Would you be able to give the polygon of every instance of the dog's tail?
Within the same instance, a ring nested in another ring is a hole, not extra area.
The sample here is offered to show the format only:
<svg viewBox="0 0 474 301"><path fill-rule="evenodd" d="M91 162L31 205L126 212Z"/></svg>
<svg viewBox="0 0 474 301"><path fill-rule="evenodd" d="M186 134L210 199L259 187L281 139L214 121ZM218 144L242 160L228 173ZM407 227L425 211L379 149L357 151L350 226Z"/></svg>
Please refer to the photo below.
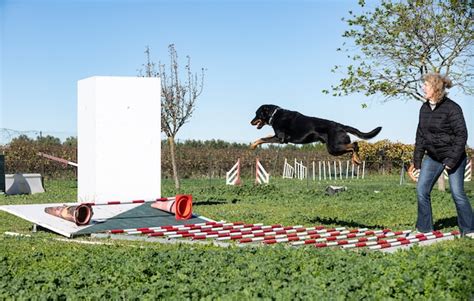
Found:
<svg viewBox="0 0 474 301"><path fill-rule="evenodd" d="M381 131L382 127L378 127L367 133L362 132L355 128L348 126L344 126L344 129L348 132L362 139L370 139L374 137Z"/></svg>

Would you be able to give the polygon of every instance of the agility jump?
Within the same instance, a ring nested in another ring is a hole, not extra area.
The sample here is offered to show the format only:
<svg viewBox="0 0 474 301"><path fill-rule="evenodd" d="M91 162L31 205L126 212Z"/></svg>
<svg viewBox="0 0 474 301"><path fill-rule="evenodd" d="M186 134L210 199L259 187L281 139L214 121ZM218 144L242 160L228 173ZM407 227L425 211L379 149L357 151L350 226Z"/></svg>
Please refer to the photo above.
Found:
<svg viewBox="0 0 474 301"><path fill-rule="evenodd" d="M240 157L233 166L226 174L226 185L242 185L241 172L241 162ZM256 158L255 169L255 184L268 184L270 179L270 175L263 166L258 158Z"/></svg>
<svg viewBox="0 0 474 301"><path fill-rule="evenodd" d="M466 159L468 160L465 168L464 177L464 182L467 182L472 180L472 164L473 160L471 159ZM417 182L419 177L420 171L415 169L413 164L412 163L409 167L407 172L409 176L412 181ZM449 178L447 170L443 170L444 179L448 180Z"/></svg>
<svg viewBox="0 0 474 301"><path fill-rule="evenodd" d="M347 160L346 163L339 161L317 161L317 169L316 166L316 162L312 161L312 180L318 179L319 181L326 180L363 179L365 178L365 170L366 162L362 160L361 165L356 165ZM285 157L283 169L283 174L282 178L296 178L302 180L308 177L308 167L303 165L303 161L298 162L295 158L294 166L290 165ZM316 176L316 170L318 171Z"/></svg>

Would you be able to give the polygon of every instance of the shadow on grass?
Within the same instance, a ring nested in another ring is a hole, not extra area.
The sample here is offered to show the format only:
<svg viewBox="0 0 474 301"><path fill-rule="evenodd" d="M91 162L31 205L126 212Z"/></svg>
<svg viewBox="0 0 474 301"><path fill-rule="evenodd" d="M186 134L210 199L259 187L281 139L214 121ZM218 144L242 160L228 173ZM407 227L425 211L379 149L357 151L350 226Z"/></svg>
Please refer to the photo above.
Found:
<svg viewBox="0 0 474 301"><path fill-rule="evenodd" d="M444 218L437 220L434 224L434 229L436 230L440 230L446 228L454 227L458 226L457 219L457 218L455 215L454 217Z"/></svg>
<svg viewBox="0 0 474 301"><path fill-rule="evenodd" d="M203 206L221 205L224 204L228 203L227 201L209 200L207 201L201 201L193 202L194 205Z"/></svg>
<svg viewBox="0 0 474 301"><path fill-rule="evenodd" d="M368 225L359 223L352 221L348 221L340 220L336 218L329 218L315 217L309 221L310 223L315 224L320 224L324 225L333 224L340 226L352 228L360 228L379 229L384 229L389 227L382 225Z"/></svg>

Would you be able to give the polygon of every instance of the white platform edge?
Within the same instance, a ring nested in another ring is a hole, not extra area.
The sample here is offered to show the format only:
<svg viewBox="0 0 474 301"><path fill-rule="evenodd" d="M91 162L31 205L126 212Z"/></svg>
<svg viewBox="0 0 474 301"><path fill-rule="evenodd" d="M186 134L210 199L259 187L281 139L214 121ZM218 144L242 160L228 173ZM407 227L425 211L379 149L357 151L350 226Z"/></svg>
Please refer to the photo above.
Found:
<svg viewBox="0 0 474 301"><path fill-rule="evenodd" d="M139 206L143 204L124 204L109 206L97 206L93 207L94 214L89 225L82 226L78 226L74 223L51 215L44 212L45 207L50 207L68 205L78 205L78 203L51 203L49 204L39 204L17 205L6 205L0 206L0 210L10 213L42 227L50 230L67 237L72 237L74 233L87 228L95 224L122 213Z"/></svg>

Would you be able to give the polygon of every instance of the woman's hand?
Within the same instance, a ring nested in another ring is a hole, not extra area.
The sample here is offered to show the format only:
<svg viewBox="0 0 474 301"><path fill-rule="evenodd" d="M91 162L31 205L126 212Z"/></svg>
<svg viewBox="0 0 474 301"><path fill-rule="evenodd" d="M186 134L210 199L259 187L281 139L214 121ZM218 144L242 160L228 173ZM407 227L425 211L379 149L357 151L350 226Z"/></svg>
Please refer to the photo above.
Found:
<svg viewBox="0 0 474 301"><path fill-rule="evenodd" d="M419 174L419 169L415 169L414 164L413 165L412 163L408 169L408 174L411 179L415 182L417 182Z"/></svg>

